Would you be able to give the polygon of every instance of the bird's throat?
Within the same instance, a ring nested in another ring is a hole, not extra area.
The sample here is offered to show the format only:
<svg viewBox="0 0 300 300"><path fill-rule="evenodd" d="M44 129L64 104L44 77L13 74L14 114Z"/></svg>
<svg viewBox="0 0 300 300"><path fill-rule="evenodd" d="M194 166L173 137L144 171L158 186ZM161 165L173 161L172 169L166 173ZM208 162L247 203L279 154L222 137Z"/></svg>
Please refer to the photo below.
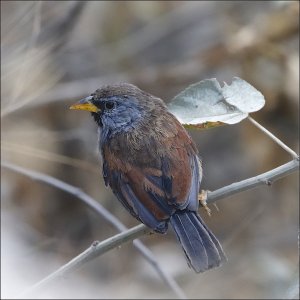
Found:
<svg viewBox="0 0 300 300"><path fill-rule="evenodd" d="M97 113L92 112L91 114L93 117L98 126L102 128L103 127L102 118L101 120L101 115Z"/></svg>

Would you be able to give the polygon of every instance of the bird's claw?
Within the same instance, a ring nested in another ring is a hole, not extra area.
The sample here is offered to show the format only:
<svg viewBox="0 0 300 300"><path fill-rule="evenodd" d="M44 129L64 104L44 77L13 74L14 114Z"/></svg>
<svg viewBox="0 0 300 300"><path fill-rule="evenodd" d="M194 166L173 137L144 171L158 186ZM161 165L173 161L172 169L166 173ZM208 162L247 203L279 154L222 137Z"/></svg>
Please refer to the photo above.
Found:
<svg viewBox="0 0 300 300"><path fill-rule="evenodd" d="M200 203L204 208L206 212L209 217L211 216L211 211L209 207L207 205L207 198L208 190L201 190L201 191L198 195L198 200Z"/></svg>

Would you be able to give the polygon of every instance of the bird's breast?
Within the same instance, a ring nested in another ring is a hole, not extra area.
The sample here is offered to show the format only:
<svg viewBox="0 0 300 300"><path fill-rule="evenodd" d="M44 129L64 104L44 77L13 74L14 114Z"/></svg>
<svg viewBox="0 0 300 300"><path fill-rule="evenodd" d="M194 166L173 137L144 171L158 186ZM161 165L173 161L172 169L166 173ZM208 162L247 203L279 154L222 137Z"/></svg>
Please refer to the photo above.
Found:
<svg viewBox="0 0 300 300"><path fill-rule="evenodd" d="M134 129L126 132L121 132L114 135L103 144L107 149L110 152L116 157L122 161L125 162L142 167L150 167L148 166L159 168L160 166L160 161L159 159L160 155L165 155L164 150L164 146L162 142L155 134L143 131L143 130Z"/></svg>
<svg viewBox="0 0 300 300"><path fill-rule="evenodd" d="M103 142L101 147L105 146L108 151L121 161L142 168L150 168L162 169L162 159L169 162L169 164L179 166L183 172L190 172L189 167L189 156L197 155L197 150L194 144L188 134L179 122L174 116L168 113L164 113L144 120L130 130L121 131L112 135Z"/></svg>

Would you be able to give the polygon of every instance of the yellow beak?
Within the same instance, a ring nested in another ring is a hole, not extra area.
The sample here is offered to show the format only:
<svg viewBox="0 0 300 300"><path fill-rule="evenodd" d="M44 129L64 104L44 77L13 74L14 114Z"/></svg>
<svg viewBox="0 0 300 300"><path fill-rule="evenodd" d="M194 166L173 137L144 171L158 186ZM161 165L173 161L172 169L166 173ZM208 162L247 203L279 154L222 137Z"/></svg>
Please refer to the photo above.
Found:
<svg viewBox="0 0 300 300"><path fill-rule="evenodd" d="M71 105L69 109L84 110L92 112L97 112L101 111L98 107L94 105L91 101L94 98L91 96L89 96L85 98L79 101L79 102L72 105Z"/></svg>

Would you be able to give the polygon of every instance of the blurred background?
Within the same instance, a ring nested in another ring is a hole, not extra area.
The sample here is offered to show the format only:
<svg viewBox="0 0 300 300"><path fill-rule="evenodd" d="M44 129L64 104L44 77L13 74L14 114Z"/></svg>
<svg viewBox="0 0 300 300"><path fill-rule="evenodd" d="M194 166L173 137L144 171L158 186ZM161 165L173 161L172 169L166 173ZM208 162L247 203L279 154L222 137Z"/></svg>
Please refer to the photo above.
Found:
<svg viewBox="0 0 300 300"><path fill-rule="evenodd" d="M263 93L266 99L265 107L253 117L298 153L299 97L299 1L293 1L33 1L1 1L1 160L50 175L82 189L104 206L129 228L138 224L117 201L110 190L104 186L97 146L97 128L89 114L67 109L71 104L105 84L123 81L132 83L167 102L188 85L207 78L213 78L230 83L234 75L243 78ZM144 236L140 239L153 251L162 268L175 279L189 298L201 299L298 298L298 238L299 196L298 173L294 173L274 183L271 187L263 186L217 202L218 210L211 204L212 217L208 218L202 208L200 213L223 245L229 261L220 268L201 274L196 274L187 267L183 253L173 234ZM72 195L1 167L1 298L16 297L25 289L46 276L90 246L94 240L103 240L118 233L109 223ZM129 242L86 264L79 270L39 294L38 298L174 298L173 294L150 265ZM290 155L246 120L240 124L199 131L189 130L198 147L203 160L204 172L203 189L213 190L269 170L291 160Z"/></svg>

